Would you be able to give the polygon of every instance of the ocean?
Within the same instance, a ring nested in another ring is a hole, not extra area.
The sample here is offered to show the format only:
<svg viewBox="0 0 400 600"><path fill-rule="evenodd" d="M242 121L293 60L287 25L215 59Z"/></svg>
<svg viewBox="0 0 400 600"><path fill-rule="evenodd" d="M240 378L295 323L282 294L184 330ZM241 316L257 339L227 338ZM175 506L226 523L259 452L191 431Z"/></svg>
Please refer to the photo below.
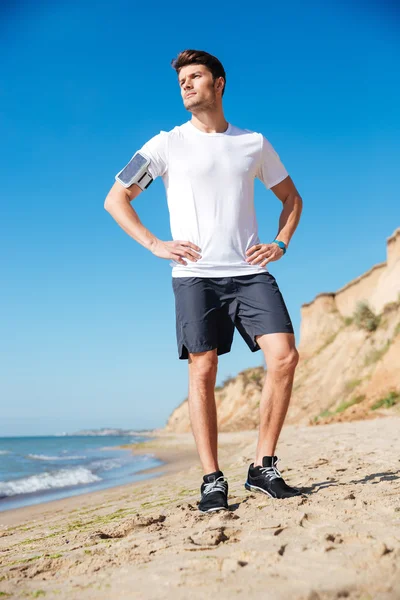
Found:
<svg viewBox="0 0 400 600"><path fill-rule="evenodd" d="M26 506L111 487L150 477L152 474L141 474L141 471L164 464L151 454L141 455L133 455L130 450L117 448L122 445L138 443L152 438L141 436L57 436L35 437L14 437L0 438L0 511Z"/></svg>

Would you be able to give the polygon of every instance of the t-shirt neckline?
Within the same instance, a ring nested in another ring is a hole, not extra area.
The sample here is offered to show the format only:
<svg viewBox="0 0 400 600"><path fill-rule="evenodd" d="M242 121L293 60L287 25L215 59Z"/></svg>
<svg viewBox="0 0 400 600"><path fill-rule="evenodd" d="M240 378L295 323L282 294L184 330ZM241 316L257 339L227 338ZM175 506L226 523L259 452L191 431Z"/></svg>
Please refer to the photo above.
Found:
<svg viewBox="0 0 400 600"><path fill-rule="evenodd" d="M228 121L228 126L226 130L223 132L212 132L210 133L204 132L199 129L196 126L195 127L191 121L187 122L191 130L201 135L211 137L230 135L231 131L232 128L231 125Z"/></svg>

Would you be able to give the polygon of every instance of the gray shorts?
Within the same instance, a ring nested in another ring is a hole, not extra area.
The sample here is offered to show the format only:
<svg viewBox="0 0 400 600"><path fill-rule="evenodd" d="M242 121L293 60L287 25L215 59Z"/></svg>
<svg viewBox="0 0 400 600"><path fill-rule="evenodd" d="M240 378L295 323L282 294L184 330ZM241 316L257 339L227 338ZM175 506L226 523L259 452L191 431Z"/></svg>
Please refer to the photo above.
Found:
<svg viewBox="0 0 400 600"><path fill-rule="evenodd" d="M242 276L209 278L204 277L172 277L172 285L175 297L176 317L176 330L179 359L188 359L188 353L202 352L217 348L217 355L230 352L235 326L252 352L259 350L259 346L255 340L255 336L270 333L294 333L292 323L286 306L274 276L267 272Z"/></svg>

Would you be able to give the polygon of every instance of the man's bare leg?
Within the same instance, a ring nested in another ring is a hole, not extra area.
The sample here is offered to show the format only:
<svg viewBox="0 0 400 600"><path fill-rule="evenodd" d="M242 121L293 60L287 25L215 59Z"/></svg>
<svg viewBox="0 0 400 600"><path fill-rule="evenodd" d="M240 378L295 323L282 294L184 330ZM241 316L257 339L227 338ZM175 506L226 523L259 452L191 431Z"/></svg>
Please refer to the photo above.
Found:
<svg viewBox="0 0 400 600"><path fill-rule="evenodd" d="M200 460L205 474L213 473L219 470L218 461L218 439L217 416L214 392L218 365L217 349L199 353L189 353L189 400L188 398L190 421Z"/></svg>
<svg viewBox="0 0 400 600"><path fill-rule="evenodd" d="M259 435L254 466L261 466L263 456L274 456L277 443L287 412L291 395L295 370L300 356L295 346L295 334L275 333L262 335L255 338L264 353L267 369L267 373L261 394Z"/></svg>

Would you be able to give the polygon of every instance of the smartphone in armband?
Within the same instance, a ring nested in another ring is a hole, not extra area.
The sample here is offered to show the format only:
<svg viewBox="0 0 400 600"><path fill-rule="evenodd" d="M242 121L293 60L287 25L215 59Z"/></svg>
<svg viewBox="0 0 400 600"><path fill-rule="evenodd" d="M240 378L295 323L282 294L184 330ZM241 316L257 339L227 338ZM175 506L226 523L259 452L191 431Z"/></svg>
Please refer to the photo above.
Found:
<svg viewBox="0 0 400 600"><path fill-rule="evenodd" d="M153 178L149 172L148 167L150 164L150 160L138 151L128 163L114 178L124 187L127 188L134 184L138 185L142 190L146 189L153 182Z"/></svg>

